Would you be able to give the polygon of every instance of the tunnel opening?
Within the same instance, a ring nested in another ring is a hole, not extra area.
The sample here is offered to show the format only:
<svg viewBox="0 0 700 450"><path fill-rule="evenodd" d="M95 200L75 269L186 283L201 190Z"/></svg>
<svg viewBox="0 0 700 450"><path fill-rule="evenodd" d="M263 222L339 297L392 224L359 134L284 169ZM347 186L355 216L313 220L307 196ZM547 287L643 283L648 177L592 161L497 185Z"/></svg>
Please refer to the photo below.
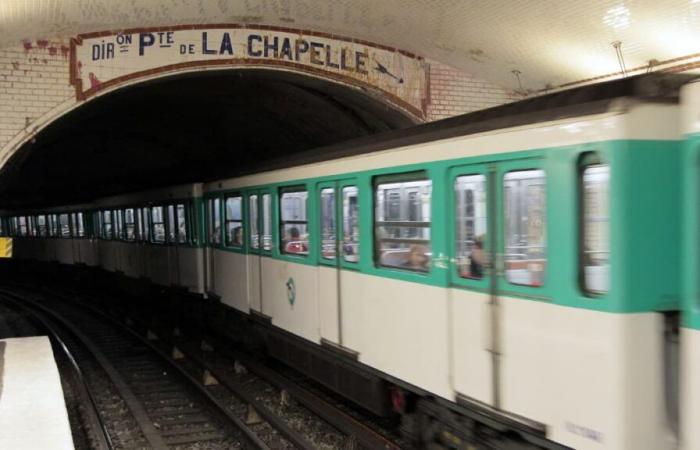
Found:
<svg viewBox="0 0 700 450"><path fill-rule="evenodd" d="M291 161L296 154L358 137L409 127L417 123L418 119L385 101L375 93L343 84L286 71L248 69L198 72L144 82L117 90L93 100L59 118L18 149L0 171L0 207L10 209L88 202L99 197L194 181L209 181L256 171L265 165L266 161L283 158Z"/></svg>

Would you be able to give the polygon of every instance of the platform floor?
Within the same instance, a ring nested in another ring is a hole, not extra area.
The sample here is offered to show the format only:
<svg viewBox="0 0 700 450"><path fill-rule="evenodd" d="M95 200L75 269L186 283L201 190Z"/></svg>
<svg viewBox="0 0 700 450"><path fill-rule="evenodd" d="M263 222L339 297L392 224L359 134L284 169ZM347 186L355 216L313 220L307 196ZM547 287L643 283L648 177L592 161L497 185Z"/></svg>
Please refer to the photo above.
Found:
<svg viewBox="0 0 700 450"><path fill-rule="evenodd" d="M71 432L58 371L54 358L50 342L46 336L17 338L0 340L0 449L25 450L65 450L74 448Z"/></svg>

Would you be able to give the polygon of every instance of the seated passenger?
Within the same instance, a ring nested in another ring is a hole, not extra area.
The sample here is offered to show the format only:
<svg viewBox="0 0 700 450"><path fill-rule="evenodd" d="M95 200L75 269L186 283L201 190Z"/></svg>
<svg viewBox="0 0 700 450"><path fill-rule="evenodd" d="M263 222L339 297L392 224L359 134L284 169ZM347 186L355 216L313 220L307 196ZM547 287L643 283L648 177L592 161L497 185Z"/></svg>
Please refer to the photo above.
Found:
<svg viewBox="0 0 700 450"><path fill-rule="evenodd" d="M233 229L231 241L233 245L238 246L242 246L243 244L243 230L241 226L238 226Z"/></svg>
<svg viewBox="0 0 700 450"><path fill-rule="evenodd" d="M284 250L285 253L299 254L303 254L308 252L308 248L306 242L301 240L299 230L295 227L291 227L288 231L286 238L284 240L285 245Z"/></svg>
<svg viewBox="0 0 700 450"><path fill-rule="evenodd" d="M483 249L484 235L479 235L475 240L474 246L471 253L470 257L470 261L469 278L481 279L483 277L484 267L486 263L486 256Z"/></svg>
<svg viewBox="0 0 700 450"><path fill-rule="evenodd" d="M413 244L410 248L407 259L402 267L413 270L428 271L428 266L430 258L427 254L427 248L423 245Z"/></svg>

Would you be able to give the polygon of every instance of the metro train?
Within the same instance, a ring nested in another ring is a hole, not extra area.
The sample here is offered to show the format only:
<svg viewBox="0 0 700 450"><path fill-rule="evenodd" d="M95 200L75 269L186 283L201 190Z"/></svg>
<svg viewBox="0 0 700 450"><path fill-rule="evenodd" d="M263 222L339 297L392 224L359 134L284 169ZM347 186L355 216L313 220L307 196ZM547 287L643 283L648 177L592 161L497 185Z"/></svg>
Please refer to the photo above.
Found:
<svg viewBox="0 0 700 450"><path fill-rule="evenodd" d="M405 433L419 446L434 448L502 448L700 450L700 186L700 84L691 76L665 74L628 78L551 94L412 128L348 142L306 154L303 162L238 177L100 199L83 206L2 212L2 234L13 237L16 258L87 265L168 288L186 289L194 298L212 300L261 333L270 355L302 371L378 415L401 415Z"/></svg>

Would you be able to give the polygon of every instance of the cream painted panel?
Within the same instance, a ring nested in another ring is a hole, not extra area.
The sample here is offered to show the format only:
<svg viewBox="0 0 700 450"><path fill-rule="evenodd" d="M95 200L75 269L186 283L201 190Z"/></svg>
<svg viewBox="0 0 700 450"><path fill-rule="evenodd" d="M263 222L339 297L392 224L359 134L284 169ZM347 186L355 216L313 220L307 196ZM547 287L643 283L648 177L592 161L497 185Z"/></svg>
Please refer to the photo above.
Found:
<svg viewBox="0 0 700 450"><path fill-rule="evenodd" d="M672 448L665 439L662 390L663 383L661 361L662 327L661 316L653 314L611 314L557 306L541 302L504 298L502 304L503 328L502 389L503 409L548 425L549 438L581 450L606 448L611 449L662 450Z"/></svg>
<svg viewBox="0 0 700 450"><path fill-rule="evenodd" d="M175 246L170 245L166 246L167 251L168 267L168 285L182 285L179 277L180 273L179 268L179 248Z"/></svg>
<svg viewBox="0 0 700 450"><path fill-rule="evenodd" d="M189 291L197 293L203 293L203 249L190 247L178 247L178 259L179 281L181 286L186 287Z"/></svg>
<svg viewBox="0 0 700 450"><path fill-rule="evenodd" d="M77 241L80 248L81 262L89 266L95 266L95 254L94 241L91 239L81 239ZM51 242L51 240L47 240L47 244Z"/></svg>
<svg viewBox="0 0 700 450"><path fill-rule="evenodd" d="M262 303L263 313L271 317L273 324L290 332L316 343L320 342L319 321L317 267L300 264L264 257L262 261ZM293 280L296 290L296 297L293 305L288 299L287 281Z"/></svg>
<svg viewBox="0 0 700 450"><path fill-rule="evenodd" d="M320 328L320 333L321 337L337 344L340 344L339 338L338 315L338 269L334 267L322 266L318 266L318 285ZM340 276L342 277L346 276L341 269Z"/></svg>
<svg viewBox="0 0 700 450"><path fill-rule="evenodd" d="M261 257L257 255L247 255L247 276L248 274L247 290L250 309L262 313L261 292L261 275L260 271L261 267Z"/></svg>
<svg viewBox="0 0 700 450"><path fill-rule="evenodd" d="M448 300L446 291L442 288L367 275L346 270L347 282L343 281L341 288L342 304L342 322L344 346L359 352L361 362L448 399L454 398L449 382Z"/></svg>
<svg viewBox="0 0 700 450"><path fill-rule="evenodd" d="M680 393L681 405L681 450L700 450L700 331L682 327L681 334L682 361L681 366L681 389Z"/></svg>
<svg viewBox="0 0 700 450"><path fill-rule="evenodd" d="M149 245L148 260L149 273L151 281L162 286L169 286L170 283L169 278L168 255L168 251L167 247L160 245Z"/></svg>
<svg viewBox="0 0 700 450"><path fill-rule="evenodd" d="M489 294L459 289L450 289L450 298L452 310L450 314L452 335L452 364L454 372L454 387L455 391L471 398L492 405L492 365L491 354L486 349L488 345L489 320L488 311Z"/></svg>
<svg viewBox="0 0 700 450"><path fill-rule="evenodd" d="M249 313L248 293L247 255L226 251L214 250L215 266L215 275L216 279L215 283L216 289L215 293L220 296L223 303L245 313Z"/></svg>
<svg viewBox="0 0 700 450"><path fill-rule="evenodd" d="M72 248L71 239L62 239L56 239L57 243L57 251L56 258L60 263L67 264L74 264Z"/></svg>
<svg viewBox="0 0 700 450"><path fill-rule="evenodd" d="M134 243L127 243L123 244L123 259L122 270L127 276L135 278L139 277L142 264L140 260L141 257L140 244Z"/></svg>

